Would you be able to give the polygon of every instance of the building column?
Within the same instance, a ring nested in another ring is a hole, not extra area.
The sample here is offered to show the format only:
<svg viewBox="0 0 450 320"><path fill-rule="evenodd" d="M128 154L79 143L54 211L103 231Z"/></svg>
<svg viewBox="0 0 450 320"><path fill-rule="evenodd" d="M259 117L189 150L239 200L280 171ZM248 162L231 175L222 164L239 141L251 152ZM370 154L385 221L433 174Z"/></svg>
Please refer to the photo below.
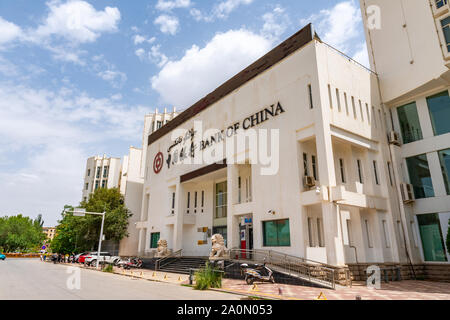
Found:
<svg viewBox="0 0 450 320"><path fill-rule="evenodd" d="M138 254L141 255L144 253L145 249L145 239L146 229L141 228L140 230L139 228L138 243Z"/></svg>
<svg viewBox="0 0 450 320"><path fill-rule="evenodd" d="M184 213L184 189L178 177L178 180L176 186L176 190L175 213L174 231L173 238L173 252L177 251L183 248L183 229L184 221L183 223Z"/></svg>
<svg viewBox="0 0 450 320"><path fill-rule="evenodd" d="M239 166L235 164L229 164L227 167L227 245L228 249L237 248L239 247L239 218L233 215L233 205L238 202L238 184L239 170Z"/></svg>

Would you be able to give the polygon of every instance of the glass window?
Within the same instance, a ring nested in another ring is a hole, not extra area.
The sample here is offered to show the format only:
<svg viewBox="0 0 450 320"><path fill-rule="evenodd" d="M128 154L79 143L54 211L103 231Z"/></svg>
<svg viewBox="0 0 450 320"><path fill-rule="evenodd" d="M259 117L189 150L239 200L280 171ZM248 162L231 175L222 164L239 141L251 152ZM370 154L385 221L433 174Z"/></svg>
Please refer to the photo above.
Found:
<svg viewBox="0 0 450 320"><path fill-rule="evenodd" d="M443 238L440 226L440 223L438 214L425 214L423 215L417 215L419 226L420 235L422 243L424 256L425 261L448 261L445 252Z"/></svg>
<svg viewBox="0 0 450 320"><path fill-rule="evenodd" d="M342 183L346 183L345 174L344 163L343 159L339 159L339 164L341 177L341 181Z"/></svg>
<svg viewBox="0 0 450 320"><path fill-rule="evenodd" d="M221 226L217 227L213 227L213 234L221 234L223 236L224 240L225 246L227 246L227 227L225 226Z"/></svg>
<svg viewBox="0 0 450 320"><path fill-rule="evenodd" d="M439 135L444 134L450 132L450 98L447 90L441 93L427 98L427 103L434 132L435 135Z"/></svg>
<svg viewBox="0 0 450 320"><path fill-rule="evenodd" d="M102 188L106 188L107 184L107 180L103 180L102 183Z"/></svg>
<svg viewBox="0 0 450 320"><path fill-rule="evenodd" d="M371 235L370 227L369 225L369 221L367 220L365 220L365 226L367 239L367 243L369 248L373 248L372 240Z"/></svg>
<svg viewBox="0 0 450 320"><path fill-rule="evenodd" d="M363 178L362 167L361 160L358 159L357 162L358 173L359 181L362 185L363 182Z"/></svg>
<svg viewBox="0 0 450 320"><path fill-rule="evenodd" d="M264 234L263 240L264 246L290 246L290 236L289 219L283 219L285 220L267 221L263 221L263 236Z"/></svg>
<svg viewBox="0 0 450 320"><path fill-rule="evenodd" d="M106 166L104 167L103 176L104 178L108 177L109 167L110 166Z"/></svg>
<svg viewBox="0 0 450 320"><path fill-rule="evenodd" d="M316 181L318 180L317 173L317 169L316 156L314 155L312 155L312 164L313 176Z"/></svg>
<svg viewBox="0 0 450 320"><path fill-rule="evenodd" d="M446 189L448 195L450 195L450 149L446 149L446 150L439 151L439 155L442 172Z"/></svg>
<svg viewBox="0 0 450 320"><path fill-rule="evenodd" d="M413 103L403 106L397 108L397 112L399 120L401 132L404 144L408 143L423 139L421 128L417 111L416 103L414 101Z"/></svg>
<svg viewBox="0 0 450 320"><path fill-rule="evenodd" d="M97 179L95 182L95 189L96 191L99 187L99 182Z"/></svg>
<svg viewBox="0 0 450 320"><path fill-rule="evenodd" d="M85 187L86 191L87 189L88 191L89 183L86 183Z"/></svg>
<svg viewBox="0 0 450 320"><path fill-rule="evenodd" d="M88 169L87 174L87 176L90 176L90 171L92 170Z"/></svg>
<svg viewBox="0 0 450 320"><path fill-rule="evenodd" d="M227 217L227 182L225 181L226 182L218 183L216 185L216 203L215 214L215 218L222 218Z"/></svg>
<svg viewBox="0 0 450 320"><path fill-rule="evenodd" d="M435 0L436 2L436 6L438 9L442 7L446 4L447 4L447 0Z"/></svg>
<svg viewBox="0 0 450 320"><path fill-rule="evenodd" d="M101 168L102 167L97 167L97 171L96 178L100 178Z"/></svg>
<svg viewBox="0 0 450 320"><path fill-rule="evenodd" d="M160 233L158 232L156 233L151 233L151 239L150 248L157 248L158 246L158 242L160 238Z"/></svg>
<svg viewBox="0 0 450 320"><path fill-rule="evenodd" d="M448 52L450 52L450 17L444 18L446 19L441 20L441 23L447 48Z"/></svg>
<svg viewBox="0 0 450 320"><path fill-rule="evenodd" d="M307 154L305 153L303 153L303 159L304 171L304 175L307 176L309 175L308 168L308 161Z"/></svg>
<svg viewBox="0 0 450 320"><path fill-rule="evenodd" d="M373 161L374 175L375 179L375 183L378 185L380 184L378 174L377 166L377 162L375 161Z"/></svg>
<svg viewBox="0 0 450 320"><path fill-rule="evenodd" d="M310 109L313 109L314 105L313 104L312 87L310 83L308 86L309 101L310 105Z"/></svg>
<svg viewBox="0 0 450 320"><path fill-rule="evenodd" d="M410 183L413 185L415 198L419 199L421 198L434 197L434 191L430 172L426 154L416 156L412 157L406 159L410 179Z"/></svg>

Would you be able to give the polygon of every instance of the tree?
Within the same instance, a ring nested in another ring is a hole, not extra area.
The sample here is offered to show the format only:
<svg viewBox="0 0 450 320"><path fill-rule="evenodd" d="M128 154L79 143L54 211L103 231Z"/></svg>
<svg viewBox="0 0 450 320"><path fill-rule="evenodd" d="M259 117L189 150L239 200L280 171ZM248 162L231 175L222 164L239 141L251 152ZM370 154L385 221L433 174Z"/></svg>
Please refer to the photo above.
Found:
<svg viewBox="0 0 450 320"><path fill-rule="evenodd" d="M63 218L57 228L55 237L52 242L51 247L53 252L66 253L79 252L91 250L97 245L100 235L101 216L87 215L84 217L77 217L70 213L74 208L70 206L65 206L65 210L62 214ZM91 194L87 202L84 201L80 203L79 207L84 208L89 212L105 212L104 235L107 240L112 240L119 241L128 235L127 231L128 227L128 220L131 215L124 203L124 199L117 188L111 189L100 188Z"/></svg>
<svg viewBox="0 0 450 320"><path fill-rule="evenodd" d="M38 251L40 246L45 238L41 225L42 219L33 221L31 218L23 216L20 214L16 216L6 217L0 218L0 246L7 252L21 251L22 252Z"/></svg>

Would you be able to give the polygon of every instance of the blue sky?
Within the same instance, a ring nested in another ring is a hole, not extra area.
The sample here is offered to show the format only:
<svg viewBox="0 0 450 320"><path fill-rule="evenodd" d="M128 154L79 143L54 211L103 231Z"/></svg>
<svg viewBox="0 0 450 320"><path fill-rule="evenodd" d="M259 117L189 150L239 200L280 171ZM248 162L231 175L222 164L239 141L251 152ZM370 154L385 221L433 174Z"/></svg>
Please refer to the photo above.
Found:
<svg viewBox="0 0 450 320"><path fill-rule="evenodd" d="M368 64L358 0L209 0L132 0L70 0L0 0L0 215L26 214L33 217L40 213L44 215L45 225L55 225L65 204L77 204L80 199L86 157L105 153L119 158L126 154L129 146L141 146L143 120L144 114L166 107L186 108L308 23L313 22L317 32L322 39L364 64Z"/></svg>

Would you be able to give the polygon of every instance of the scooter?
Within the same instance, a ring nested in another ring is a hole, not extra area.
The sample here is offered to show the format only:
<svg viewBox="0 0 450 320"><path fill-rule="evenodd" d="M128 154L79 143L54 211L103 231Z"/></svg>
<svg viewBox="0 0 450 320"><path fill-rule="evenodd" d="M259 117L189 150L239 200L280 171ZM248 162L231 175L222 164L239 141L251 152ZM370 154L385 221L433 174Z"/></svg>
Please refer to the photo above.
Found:
<svg viewBox="0 0 450 320"><path fill-rule="evenodd" d="M252 267L249 267L249 265L245 263L240 265L241 269L241 272L245 275L245 279L246 283L250 285L254 283L255 281L268 282L275 283L272 270L266 266L265 260L263 265L256 264ZM267 275L262 275L265 273Z"/></svg>
<svg viewBox="0 0 450 320"><path fill-rule="evenodd" d="M141 259L137 258L130 258L132 259L124 260L120 261L117 265L120 269L122 267L125 269L138 268L142 268L143 265L143 261Z"/></svg>

